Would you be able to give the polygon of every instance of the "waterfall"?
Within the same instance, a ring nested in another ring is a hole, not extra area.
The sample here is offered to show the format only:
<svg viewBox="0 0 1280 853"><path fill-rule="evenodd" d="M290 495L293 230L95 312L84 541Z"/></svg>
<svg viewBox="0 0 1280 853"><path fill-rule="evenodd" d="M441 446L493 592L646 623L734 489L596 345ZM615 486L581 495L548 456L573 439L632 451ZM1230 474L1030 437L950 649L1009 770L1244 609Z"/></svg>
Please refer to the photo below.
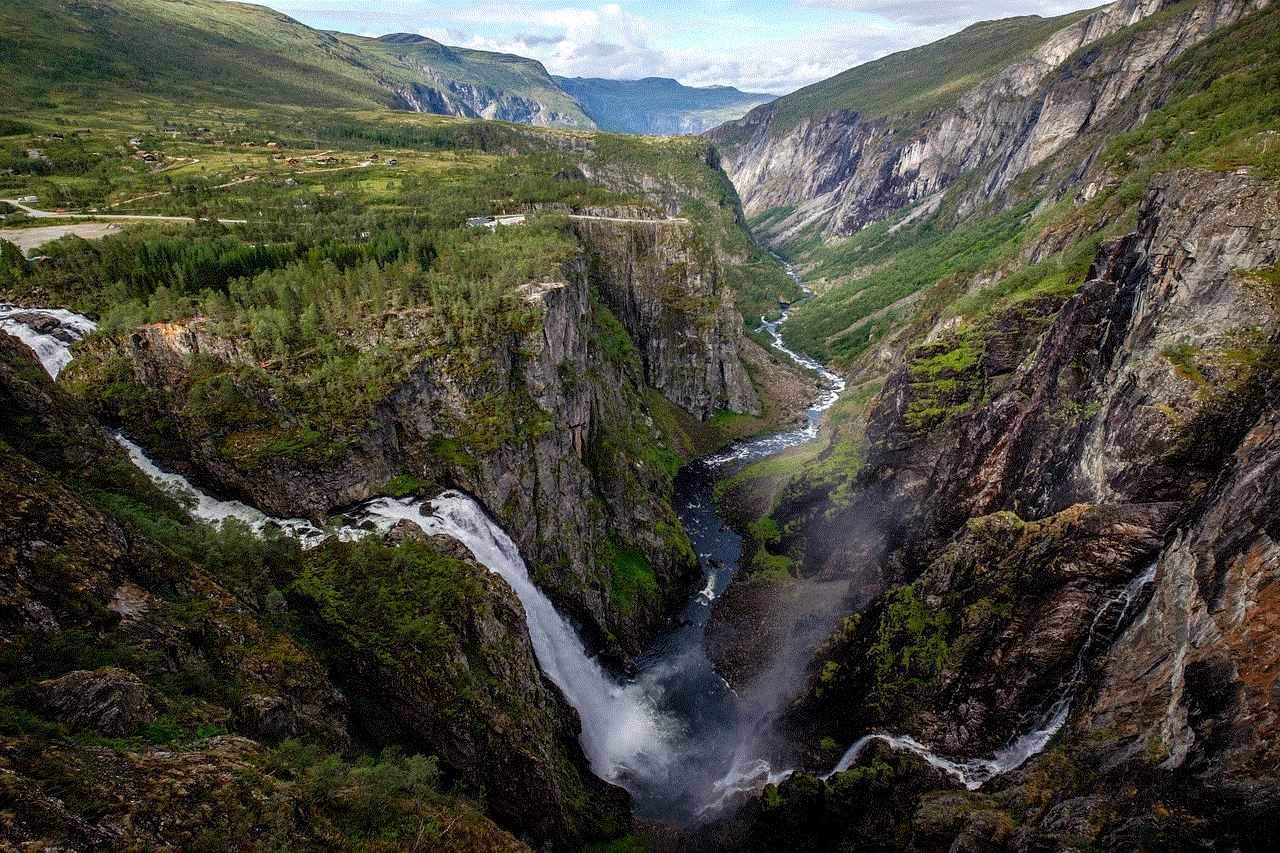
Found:
<svg viewBox="0 0 1280 853"><path fill-rule="evenodd" d="M1048 706L1038 717L1032 729L1016 738L989 758L978 758L956 761L937 754L911 736L876 733L865 735L853 743L832 770L820 777L825 780L852 767L867 745L878 740L896 750L912 752L929 764L953 777L970 790L975 790L987 781L1021 766L1026 760L1042 751L1065 722L1088 660L1100 639L1112 635L1122 627L1146 587L1153 582L1159 561L1156 559L1116 594L1105 600L1096 612L1071 670ZM1098 632L1098 625L1113 612L1115 621L1111 632Z"/></svg>
<svg viewBox="0 0 1280 853"><path fill-rule="evenodd" d="M556 684L582 719L581 743L596 775L615 782L627 774L663 766L671 759L665 748L668 721L657 715L639 683L623 686L612 680L596 661L588 656L574 629L531 579L515 542L470 498L457 491L447 491L428 503L379 497L357 510L383 532L402 519L412 521L429 534L443 534L465 545L482 565L504 578L522 603L534 651L542 671Z"/></svg>
<svg viewBox="0 0 1280 853"><path fill-rule="evenodd" d="M17 337L33 350L48 374L54 379L71 360L70 345L96 329L96 323L88 318L64 309L29 309L0 304L0 330Z"/></svg>

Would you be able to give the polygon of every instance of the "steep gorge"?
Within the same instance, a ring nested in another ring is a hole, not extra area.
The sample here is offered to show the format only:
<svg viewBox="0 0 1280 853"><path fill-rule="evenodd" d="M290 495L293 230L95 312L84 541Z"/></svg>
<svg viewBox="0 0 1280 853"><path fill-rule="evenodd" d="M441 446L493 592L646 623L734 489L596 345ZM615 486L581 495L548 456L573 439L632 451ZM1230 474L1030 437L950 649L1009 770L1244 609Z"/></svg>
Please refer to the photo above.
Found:
<svg viewBox="0 0 1280 853"><path fill-rule="evenodd" d="M1179 162L1160 147L1130 143L1129 162L1148 155L1168 169L1116 169L1113 133L1138 128L1185 81L1160 69L1207 33L1239 19L1241 38L1267 32L1272 11L1219 3L1141 7L1121 2L1051 38L1030 63L1013 66L972 90L931 136L900 135L881 149L853 114L805 122L793 133L731 137L726 159L750 210L784 207L763 220L769 238L795 247L805 226L837 239L879 221L952 225L1019 206L1025 231L985 266L964 268L898 305L899 329L846 364L857 379L883 377L883 387L856 417L834 422L826 451L799 465L768 514L780 535L756 546L791 564L795 580L767 584L749 577L718 604L712 647L764 612L783 618L776 642L836 622L810 666L807 685L782 722L813 773L830 769L847 745L872 732L906 736L955 761L988 756L1030 731L1057 696L1071 699L1065 723L1046 751L972 793L910 754L875 741L852 769L823 780L796 776L702 839L712 848L766 850L806 834L815 849L845 849L855 835L868 845L923 850L1190 849L1199 843L1258 850L1277 808L1273 625L1275 495L1271 443L1280 323L1274 276L1280 256L1280 192L1260 146L1224 170ZM1103 605L1147 570L1131 622ZM788 179L782 166L791 157L817 157L815 183ZM1087 272L1055 254L1097 240ZM850 467L831 471L850 433L862 436ZM1127 180L1129 203L1114 193Z"/></svg>
<svg viewBox="0 0 1280 853"><path fill-rule="evenodd" d="M107 400L99 387L110 382L137 383L144 403L130 414L104 402L103 417L126 417L127 426L144 434L162 423L173 432L157 448L168 464L279 516L309 515L317 520L375 495L399 476L465 489L491 510L534 562L558 606L578 620L594 643L620 658L638 653L693 582L694 558L669 504L670 478L678 464L654 415L669 423L677 406L698 422L721 410L758 414L762 410L739 354L742 327L714 255L697 249L694 231L677 222L587 219L573 223L584 251L562 268L563 281L529 285L517 295L532 318L522 328L495 340L487 354L446 349L423 337L424 358L343 446L318 454L251 454L239 449L254 427L235 421L247 407L287 426L298 419L251 382L234 379L225 420L190 402L193 390L210 371L233 371L251 358L235 341L219 338L204 319L144 326L131 335L98 343L92 360L74 365L66 376L88 399ZM399 318L403 335L419 335L412 316ZM646 396L650 387L671 402Z"/></svg>

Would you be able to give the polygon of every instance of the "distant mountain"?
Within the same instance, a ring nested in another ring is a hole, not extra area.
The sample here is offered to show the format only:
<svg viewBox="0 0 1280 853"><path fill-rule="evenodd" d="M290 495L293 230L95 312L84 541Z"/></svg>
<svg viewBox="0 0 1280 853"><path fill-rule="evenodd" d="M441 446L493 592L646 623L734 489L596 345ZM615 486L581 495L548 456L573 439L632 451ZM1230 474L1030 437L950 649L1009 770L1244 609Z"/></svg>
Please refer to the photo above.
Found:
<svg viewBox="0 0 1280 853"><path fill-rule="evenodd" d="M593 127L592 123L572 97L558 87L540 62L526 57L446 46L423 36L401 33L383 36L373 41L354 36L339 35L342 40L367 52L380 52L388 62L411 71L413 78L393 88L400 104L414 110L476 118L497 119L546 126Z"/></svg>
<svg viewBox="0 0 1280 853"><path fill-rule="evenodd" d="M389 107L553 126L592 128L592 122L535 61L513 56L450 48L416 35L395 35L377 39L319 31L266 7L215 0L101 0L67 4L54 0L6 0L0 7L0 101L15 109L65 102L69 96L88 101L124 94L231 105L287 104L311 107L361 109Z"/></svg>
<svg viewBox="0 0 1280 853"><path fill-rule="evenodd" d="M617 132L662 135L697 134L728 121L742 117L751 108L773 100L774 95L744 92L732 87L719 86L702 88L685 86L672 79L652 77L634 81L622 81L597 78L566 78L557 76L552 79L579 103L583 110L600 129Z"/></svg>

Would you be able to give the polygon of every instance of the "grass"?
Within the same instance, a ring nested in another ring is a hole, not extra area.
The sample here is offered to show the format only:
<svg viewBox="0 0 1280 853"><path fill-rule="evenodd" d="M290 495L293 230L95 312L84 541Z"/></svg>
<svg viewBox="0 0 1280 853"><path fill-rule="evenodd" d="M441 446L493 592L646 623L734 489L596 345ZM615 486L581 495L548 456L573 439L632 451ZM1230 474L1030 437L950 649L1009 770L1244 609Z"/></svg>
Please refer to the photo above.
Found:
<svg viewBox="0 0 1280 853"><path fill-rule="evenodd" d="M1084 10L1053 18L1026 16L977 23L956 34L929 45L897 53L851 69L783 97L760 109L772 114L771 134L782 135L806 117L822 117L841 110L856 111L864 121L895 113L922 113L952 104L959 95L998 70L1030 54L1053 33L1090 13Z"/></svg>

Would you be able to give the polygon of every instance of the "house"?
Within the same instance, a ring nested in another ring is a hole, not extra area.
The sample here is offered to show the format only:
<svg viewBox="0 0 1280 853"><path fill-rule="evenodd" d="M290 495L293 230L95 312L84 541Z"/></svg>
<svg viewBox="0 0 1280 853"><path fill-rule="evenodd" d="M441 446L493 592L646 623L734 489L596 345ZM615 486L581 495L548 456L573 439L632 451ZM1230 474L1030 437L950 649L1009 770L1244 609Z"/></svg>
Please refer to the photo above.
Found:
<svg viewBox="0 0 1280 853"><path fill-rule="evenodd" d="M286 164L290 166L295 166L299 165L299 159L292 157L290 157L285 160Z"/></svg>
<svg viewBox="0 0 1280 853"><path fill-rule="evenodd" d="M317 164L324 165L334 165L339 162L337 158L330 156L326 156L328 157L319 158L315 161Z"/></svg>
<svg viewBox="0 0 1280 853"><path fill-rule="evenodd" d="M393 165L391 166L397 165L398 161L394 158L388 158L386 161L387 165Z"/></svg>
<svg viewBox="0 0 1280 853"><path fill-rule="evenodd" d="M280 147L278 142L273 141L267 143L266 146L269 149L277 149Z"/></svg>
<svg viewBox="0 0 1280 853"><path fill-rule="evenodd" d="M241 143L242 148L252 148L256 147L256 143L252 141L246 141Z"/></svg>

